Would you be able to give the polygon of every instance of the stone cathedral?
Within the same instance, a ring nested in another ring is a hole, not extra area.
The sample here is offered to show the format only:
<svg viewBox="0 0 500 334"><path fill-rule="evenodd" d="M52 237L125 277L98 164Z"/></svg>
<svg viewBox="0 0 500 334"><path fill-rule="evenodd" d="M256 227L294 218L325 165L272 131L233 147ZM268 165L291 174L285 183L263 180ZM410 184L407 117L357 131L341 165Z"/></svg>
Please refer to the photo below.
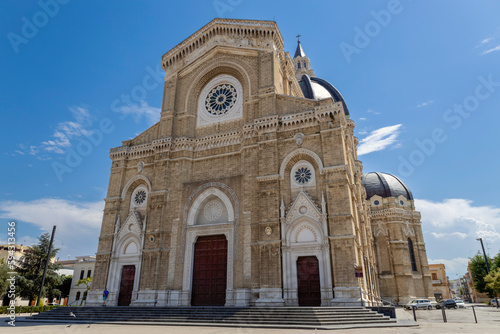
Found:
<svg viewBox="0 0 500 334"><path fill-rule="evenodd" d="M165 72L163 98L160 121L133 139L110 151L111 171L97 253L93 287L87 298L87 305L102 305L102 290L109 290L108 305L163 306L217 305L222 306L336 306L370 305L382 299L401 304L415 297L428 298L432 296L429 271L419 212L415 210L412 193L398 177L383 173L364 173L357 155L358 139L353 135L354 126L345 99L331 83L316 76L299 40L293 59L284 49L283 39L275 22L267 21L215 19L162 56L161 65Z"/></svg>

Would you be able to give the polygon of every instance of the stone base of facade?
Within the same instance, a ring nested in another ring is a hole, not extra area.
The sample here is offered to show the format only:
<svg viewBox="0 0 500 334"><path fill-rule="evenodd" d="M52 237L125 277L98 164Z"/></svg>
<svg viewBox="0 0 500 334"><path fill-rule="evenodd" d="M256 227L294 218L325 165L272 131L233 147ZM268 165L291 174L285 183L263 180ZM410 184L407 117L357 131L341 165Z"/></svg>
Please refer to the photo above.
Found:
<svg viewBox="0 0 500 334"><path fill-rule="evenodd" d="M361 291L359 287L338 287L334 288L334 298L332 299L331 304L333 306L362 306Z"/></svg>
<svg viewBox="0 0 500 334"><path fill-rule="evenodd" d="M285 306L285 302L282 297L282 288L262 288L258 290L259 298L255 302L254 306L259 307L280 307Z"/></svg>

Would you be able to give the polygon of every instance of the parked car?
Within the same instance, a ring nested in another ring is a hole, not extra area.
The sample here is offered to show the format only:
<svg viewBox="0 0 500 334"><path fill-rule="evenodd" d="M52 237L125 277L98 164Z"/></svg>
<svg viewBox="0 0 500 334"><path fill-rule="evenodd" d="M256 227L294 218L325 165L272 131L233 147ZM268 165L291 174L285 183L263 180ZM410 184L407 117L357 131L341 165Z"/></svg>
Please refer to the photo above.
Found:
<svg viewBox="0 0 500 334"><path fill-rule="evenodd" d="M492 299L490 303L490 305L496 307L497 306L496 303L496 299ZM500 299L499 297L498 303L500 304Z"/></svg>
<svg viewBox="0 0 500 334"><path fill-rule="evenodd" d="M454 308L454 309L458 308L457 303L452 299L449 299L445 300L441 300L435 307L439 309L443 307L450 309L450 308Z"/></svg>
<svg viewBox="0 0 500 334"><path fill-rule="evenodd" d="M48 303L47 306L60 306L60 304L56 303Z"/></svg>
<svg viewBox="0 0 500 334"><path fill-rule="evenodd" d="M410 310L414 307L417 309L427 309L431 310L432 309L432 305L429 299L415 299L413 300L412 300L404 306L406 308L404 309Z"/></svg>
<svg viewBox="0 0 500 334"><path fill-rule="evenodd" d="M463 300L458 299L456 300L455 300L458 307L461 308L466 308L466 306Z"/></svg>

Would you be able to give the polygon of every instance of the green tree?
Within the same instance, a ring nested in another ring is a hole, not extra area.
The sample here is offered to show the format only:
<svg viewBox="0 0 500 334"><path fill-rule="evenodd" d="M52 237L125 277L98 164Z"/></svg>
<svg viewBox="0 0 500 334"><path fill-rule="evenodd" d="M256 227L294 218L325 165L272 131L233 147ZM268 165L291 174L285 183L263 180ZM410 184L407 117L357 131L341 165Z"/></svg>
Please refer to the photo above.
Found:
<svg viewBox="0 0 500 334"><path fill-rule="evenodd" d="M50 244L50 233L44 233L38 238L39 240L38 244L32 246L29 251L18 262L18 267L17 271L18 275L16 285L17 294L25 298L29 299L30 303L37 298L41 284L44 269L47 258L48 249ZM61 266L49 261L44 288L42 292L42 296L54 295L54 285L60 285L60 279L55 271L61 268ZM50 259L55 258L59 249L57 248L52 248L50 255Z"/></svg>
<svg viewBox="0 0 500 334"><path fill-rule="evenodd" d="M493 261L491 269L493 271L500 268L500 251L493 260Z"/></svg>
<svg viewBox="0 0 500 334"><path fill-rule="evenodd" d="M83 302L88 294L88 292L91 288L92 282L92 277L86 277L88 278L81 279L80 278L75 286L77 287L84 284L86 289L83 295L84 297L81 298L80 306L82 306Z"/></svg>
<svg viewBox="0 0 500 334"><path fill-rule="evenodd" d="M486 287L486 283L484 279L488 275L486 263L483 256L478 254L471 258L470 257L469 265L473 280L474 284L474 289L482 293L488 292L492 296L492 291ZM491 269L491 259L487 258Z"/></svg>
<svg viewBox="0 0 500 334"><path fill-rule="evenodd" d="M0 259L0 297L4 296L7 292L9 284L10 283L6 280L9 278L7 273L10 271L8 268L7 264L5 263L3 259Z"/></svg>
<svg viewBox="0 0 500 334"><path fill-rule="evenodd" d="M72 276L70 275L68 276L63 276L60 284L56 287L60 292L61 299L62 298L68 297L70 292L72 280Z"/></svg>
<svg viewBox="0 0 500 334"><path fill-rule="evenodd" d="M500 292L500 268L499 268L487 275L484 279L486 283L486 287L492 292L494 296L497 296Z"/></svg>

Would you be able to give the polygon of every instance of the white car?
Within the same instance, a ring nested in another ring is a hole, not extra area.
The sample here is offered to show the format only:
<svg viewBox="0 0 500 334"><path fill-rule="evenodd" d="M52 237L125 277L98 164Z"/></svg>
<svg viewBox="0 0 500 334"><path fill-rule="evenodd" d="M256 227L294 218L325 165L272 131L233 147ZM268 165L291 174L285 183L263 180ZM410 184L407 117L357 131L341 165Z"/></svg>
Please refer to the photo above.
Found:
<svg viewBox="0 0 500 334"><path fill-rule="evenodd" d="M463 300L456 300L456 305L457 303L458 308L466 308L465 304Z"/></svg>
<svg viewBox="0 0 500 334"><path fill-rule="evenodd" d="M406 309L410 310L414 307L417 309L426 309L430 310L433 308L431 303L430 300L426 299L415 299L413 300L412 300L404 306Z"/></svg>

